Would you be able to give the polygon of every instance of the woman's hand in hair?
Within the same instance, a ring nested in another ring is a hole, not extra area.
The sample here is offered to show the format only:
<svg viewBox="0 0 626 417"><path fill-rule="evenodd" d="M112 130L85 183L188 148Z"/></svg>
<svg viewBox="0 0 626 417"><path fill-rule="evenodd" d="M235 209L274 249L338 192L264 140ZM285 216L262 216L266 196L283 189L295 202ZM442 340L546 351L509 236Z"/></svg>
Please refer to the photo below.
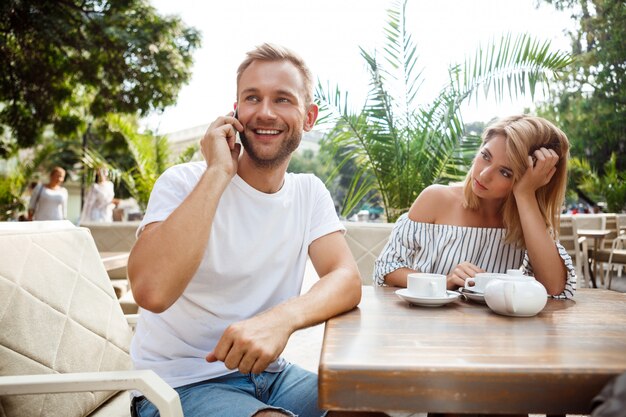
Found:
<svg viewBox="0 0 626 417"><path fill-rule="evenodd" d="M554 150L542 147L534 152L533 154L528 156L528 168L521 178L517 181L513 187L513 191L516 197L524 195L534 195L535 191L549 183L556 171L556 166L560 158Z"/></svg>

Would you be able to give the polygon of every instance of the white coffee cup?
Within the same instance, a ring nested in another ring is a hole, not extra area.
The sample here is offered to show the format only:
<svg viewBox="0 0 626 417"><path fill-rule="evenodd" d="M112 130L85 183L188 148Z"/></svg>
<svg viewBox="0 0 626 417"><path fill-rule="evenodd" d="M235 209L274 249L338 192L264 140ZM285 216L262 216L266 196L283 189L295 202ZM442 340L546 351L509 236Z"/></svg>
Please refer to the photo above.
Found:
<svg viewBox="0 0 626 417"><path fill-rule="evenodd" d="M413 273L408 274L407 283L407 290L413 295L418 297L437 298L446 297L447 294L446 289L446 276L441 274L425 273Z"/></svg>
<svg viewBox="0 0 626 417"><path fill-rule="evenodd" d="M484 293L486 287L488 283L495 279L502 277L506 277L506 274L494 273L484 272L486 273L477 273L474 277L470 277L465 280L465 284L464 288L477 293ZM475 284L472 286L468 285L471 282Z"/></svg>

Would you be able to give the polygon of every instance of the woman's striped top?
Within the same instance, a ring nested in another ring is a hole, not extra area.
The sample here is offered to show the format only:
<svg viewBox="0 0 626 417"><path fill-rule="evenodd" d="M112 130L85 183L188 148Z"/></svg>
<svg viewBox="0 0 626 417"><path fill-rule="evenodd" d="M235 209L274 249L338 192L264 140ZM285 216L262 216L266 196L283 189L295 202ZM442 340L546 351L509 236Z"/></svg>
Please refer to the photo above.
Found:
<svg viewBox="0 0 626 417"><path fill-rule="evenodd" d="M385 276L393 271L404 267L423 272L436 273L447 275L453 268L463 262L469 262L480 267L489 272L505 273L507 269L522 269L526 275L535 276L526 250L518 248L513 244L504 243L505 228L486 228L445 225L415 222L409 219L407 214L403 214L396 223L389 240L376 261L374 271L374 282L378 285L383 285ZM565 290L555 298L572 298L576 288L576 274L571 258L563 247L557 241L556 246L567 270L567 280Z"/></svg>

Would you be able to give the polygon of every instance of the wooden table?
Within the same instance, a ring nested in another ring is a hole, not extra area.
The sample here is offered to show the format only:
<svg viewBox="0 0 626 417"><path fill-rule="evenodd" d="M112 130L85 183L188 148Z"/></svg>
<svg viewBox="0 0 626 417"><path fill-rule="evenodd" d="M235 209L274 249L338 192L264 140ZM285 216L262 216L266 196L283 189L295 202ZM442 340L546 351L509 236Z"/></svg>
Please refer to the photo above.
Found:
<svg viewBox="0 0 626 417"><path fill-rule="evenodd" d="M514 318L496 315L485 305L458 300L442 307L432 308L412 306L395 295L395 288L364 287L362 301L357 309L329 320L326 325L319 370L319 398L321 408L333 410L391 410L417 412L516 413L582 414L589 413L590 401L611 378L626 371L626 294L600 289L578 289L573 300L550 300L540 314L531 318Z"/></svg>
<svg viewBox="0 0 626 417"><path fill-rule="evenodd" d="M608 236L611 232L610 230L602 229L577 229L577 234L584 237L593 239L593 267L592 283L597 289L596 277L598 276L598 272L599 264L596 259L598 250L601 249L601 240Z"/></svg>
<svg viewBox="0 0 626 417"><path fill-rule="evenodd" d="M109 271L127 266L129 256L129 252L99 252L101 258L106 270Z"/></svg>

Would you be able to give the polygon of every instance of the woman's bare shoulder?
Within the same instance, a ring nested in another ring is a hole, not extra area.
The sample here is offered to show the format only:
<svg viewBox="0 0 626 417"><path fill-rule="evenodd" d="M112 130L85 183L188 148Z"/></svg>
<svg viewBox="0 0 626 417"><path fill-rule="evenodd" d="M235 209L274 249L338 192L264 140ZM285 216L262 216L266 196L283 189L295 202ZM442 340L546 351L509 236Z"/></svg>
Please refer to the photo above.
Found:
<svg viewBox="0 0 626 417"><path fill-rule="evenodd" d="M410 208L408 216L411 220L418 222L431 223L437 223L437 219L442 210L458 205L461 201L463 191L461 186L454 185L450 186L436 184L430 186L423 190Z"/></svg>

